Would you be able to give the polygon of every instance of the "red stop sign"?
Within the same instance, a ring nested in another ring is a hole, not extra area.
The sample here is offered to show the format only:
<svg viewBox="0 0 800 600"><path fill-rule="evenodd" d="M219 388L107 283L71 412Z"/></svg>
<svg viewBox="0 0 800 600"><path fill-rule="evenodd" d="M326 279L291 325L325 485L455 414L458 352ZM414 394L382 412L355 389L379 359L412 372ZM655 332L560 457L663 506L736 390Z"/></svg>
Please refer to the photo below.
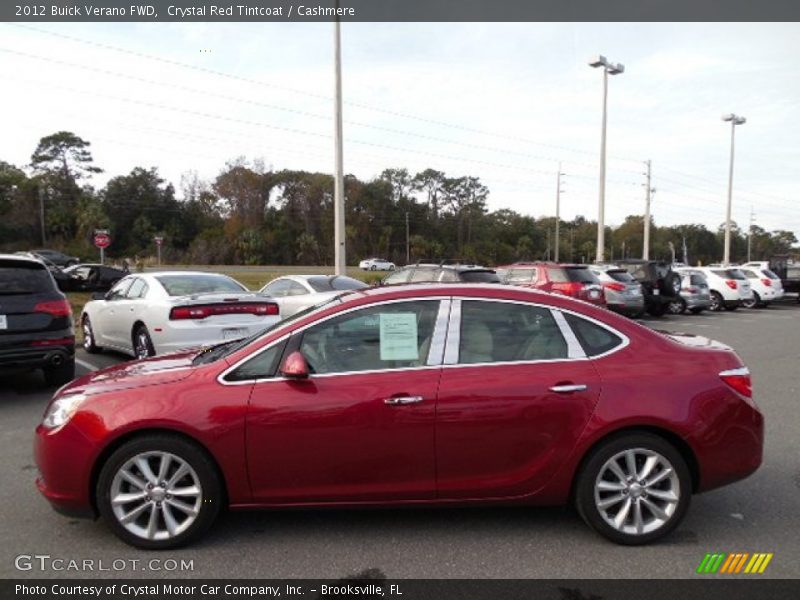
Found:
<svg viewBox="0 0 800 600"><path fill-rule="evenodd" d="M107 248L111 243L111 239L110 234L106 233L99 232L94 234L94 239L93 237L94 245L98 248Z"/></svg>

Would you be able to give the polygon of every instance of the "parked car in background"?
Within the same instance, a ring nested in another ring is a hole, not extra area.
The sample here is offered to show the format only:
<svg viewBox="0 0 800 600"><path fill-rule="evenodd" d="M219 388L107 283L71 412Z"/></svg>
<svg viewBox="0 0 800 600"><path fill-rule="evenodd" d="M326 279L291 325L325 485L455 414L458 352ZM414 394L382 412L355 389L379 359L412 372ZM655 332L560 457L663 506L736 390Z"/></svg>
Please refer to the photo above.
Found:
<svg viewBox="0 0 800 600"><path fill-rule="evenodd" d="M566 264L550 262L520 262L502 266L497 268L498 273L504 283L568 296L601 306L605 306L606 302L601 282L589 269L588 265Z"/></svg>
<svg viewBox="0 0 800 600"><path fill-rule="evenodd" d="M65 268L62 272L66 277L57 282L59 287L63 291L106 291L110 289L112 285L127 275L126 271L105 265L83 263Z"/></svg>
<svg viewBox="0 0 800 600"><path fill-rule="evenodd" d="M711 266L693 267L685 269L680 269L681 272L685 270L693 270L701 272L705 277L709 287L711 303L710 310L715 311L727 310L732 311L740 307L745 300L752 298L752 293L749 282L743 273L734 267Z"/></svg>
<svg viewBox="0 0 800 600"><path fill-rule="evenodd" d="M390 285L408 283L428 283L432 282L451 283L500 283L500 279L494 269L472 264L463 264L456 262L443 261L438 263L419 263L399 268L383 280L383 285Z"/></svg>
<svg viewBox="0 0 800 600"><path fill-rule="evenodd" d="M240 283L226 275L204 272L178 271L173 272L165 271L152 274L137 274L127 276L115 284L106 294L98 293L84 307L80 318L84 349L91 353L108 348L142 358L244 338L260 331L280 320L278 304L259 294L248 290Z"/></svg>
<svg viewBox="0 0 800 600"><path fill-rule="evenodd" d="M396 267L395 264L387 260L379 258L370 258L362 260L359 264L360 269L370 271L394 271Z"/></svg>
<svg viewBox="0 0 800 600"><path fill-rule="evenodd" d="M800 302L800 264L790 264L786 267L784 279L782 277L782 286L785 294L795 294L798 302Z"/></svg>
<svg viewBox="0 0 800 600"><path fill-rule="evenodd" d="M650 315L660 317L667 311L671 302L679 297L681 285L680 276L672 270L670 264L662 261L635 259L623 259L616 262L617 266L624 268L642 285L646 309Z"/></svg>
<svg viewBox="0 0 800 600"><path fill-rule="evenodd" d="M710 291L705 276L699 271L689 268L682 268L679 272L681 279L681 286L680 295L672 299L668 307L670 314L683 314L687 309L694 314L698 314L711 307L711 302Z"/></svg>
<svg viewBox="0 0 800 600"><path fill-rule="evenodd" d="M58 290L50 273L41 260L19 255L0 254L0 369L42 369L47 385L60 386L73 379L75 371L74 352L75 341L71 308L64 294Z"/></svg>
<svg viewBox="0 0 800 600"><path fill-rule="evenodd" d="M766 267L747 267L744 266L737 268L748 278L753 294L752 298L743 302L743 306L747 308L762 307L766 307L773 301L781 299L784 293L783 287L780 278Z"/></svg>
<svg viewBox="0 0 800 600"><path fill-rule="evenodd" d="M634 317L641 317L645 311L645 302L641 284L634 279L627 270L615 265L592 265L588 267L599 280L603 288L606 304L609 309L624 315Z"/></svg>
<svg viewBox="0 0 800 600"><path fill-rule="evenodd" d="M30 252L44 258L59 267L66 267L81 263L80 258L74 256L70 256L58 251L49 249L37 249Z"/></svg>
<svg viewBox="0 0 800 600"><path fill-rule="evenodd" d="M273 279L258 292L268 296L279 305L281 318L286 318L309 307L328 300L332 297L354 290L362 289L368 287L364 282L346 276L326 275L291 275Z"/></svg>
<svg viewBox="0 0 800 600"><path fill-rule="evenodd" d="M684 519L692 494L729 484L753 473L762 462L764 419L752 397L750 373L731 348L704 338L655 332L603 309L567 297L508 286L454 285L375 287L332 300L311 311L298 314L251 338L205 349L119 365L80 378L54 395L34 436L39 490L55 508L74 516L101 514L114 533L127 543L147 549L165 549L185 544L205 533L224 508L320 506L500 504L560 505L574 502L585 523L605 537L620 544L643 544L664 537ZM657 374L668 374L669 385L653 385Z"/></svg>

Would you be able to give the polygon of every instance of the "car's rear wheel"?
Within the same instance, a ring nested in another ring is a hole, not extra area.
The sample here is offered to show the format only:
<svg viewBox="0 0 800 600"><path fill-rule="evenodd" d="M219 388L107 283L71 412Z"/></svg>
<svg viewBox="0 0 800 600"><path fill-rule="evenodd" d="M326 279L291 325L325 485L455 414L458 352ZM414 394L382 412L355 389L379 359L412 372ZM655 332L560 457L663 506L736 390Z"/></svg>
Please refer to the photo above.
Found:
<svg viewBox="0 0 800 600"><path fill-rule="evenodd" d="M693 314L699 314L705 310L704 308L699 308L691 308L690 311Z"/></svg>
<svg viewBox="0 0 800 600"><path fill-rule="evenodd" d="M664 315L667 310L667 304L659 302L656 302L647 307L647 311L651 316L660 317Z"/></svg>
<svg viewBox="0 0 800 600"><path fill-rule="evenodd" d="M724 301L720 293L712 290L710 293L710 301L711 303L709 307L711 311L718 312L722 310L724 305Z"/></svg>
<svg viewBox="0 0 800 600"><path fill-rule="evenodd" d="M740 306L735 304L732 304L728 305L724 305L724 309L727 311L736 311L739 307Z"/></svg>
<svg viewBox="0 0 800 600"><path fill-rule="evenodd" d="M131 545L148 549L166 549L183 545L205 532L211 526L220 510L223 499L222 486L214 464L204 451L188 440L164 434L141 436L127 442L113 453L102 467L98 480L96 491L98 509L116 535Z"/></svg>
<svg viewBox="0 0 800 600"><path fill-rule="evenodd" d="M742 305L744 308L751 309L762 305L760 296L755 292L753 292L752 298L748 300L743 300Z"/></svg>
<svg viewBox="0 0 800 600"><path fill-rule="evenodd" d="M610 540L620 544L635 545L651 542L669 533L679 524L688 509L691 493L691 480L688 468L682 456L673 446L657 435L642 432L625 434L611 439L593 451L579 473L575 489L576 506L581 516L591 527Z"/></svg>
<svg viewBox="0 0 800 600"><path fill-rule="evenodd" d="M97 353L103 349L96 345L96 340L90 319L87 315L83 317L81 326L83 335L83 348L88 353Z"/></svg>
<svg viewBox="0 0 800 600"><path fill-rule="evenodd" d="M374 264L370 266L370 271L374 271L378 268Z"/></svg>
<svg viewBox="0 0 800 600"><path fill-rule="evenodd" d="M75 378L75 363L74 358L65 359L63 363L57 366L50 366L43 368L44 377L46 384L50 387L59 387L71 381Z"/></svg>
<svg viewBox="0 0 800 600"><path fill-rule="evenodd" d="M133 336L133 347L136 358L142 359L154 356L155 352L147 327L140 324L134 329Z"/></svg>
<svg viewBox="0 0 800 600"><path fill-rule="evenodd" d="M685 313L687 308L686 303L682 298L679 297L672 300L668 305L668 309L671 314L679 315Z"/></svg>

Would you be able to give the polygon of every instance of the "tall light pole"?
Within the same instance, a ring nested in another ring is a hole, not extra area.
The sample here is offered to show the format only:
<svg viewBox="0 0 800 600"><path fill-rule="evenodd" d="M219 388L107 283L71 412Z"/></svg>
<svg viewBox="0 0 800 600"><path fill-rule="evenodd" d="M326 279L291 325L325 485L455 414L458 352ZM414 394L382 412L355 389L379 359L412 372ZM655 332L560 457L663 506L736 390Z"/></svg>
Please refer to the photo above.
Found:
<svg viewBox="0 0 800 600"><path fill-rule="evenodd" d="M727 267L730 263L731 224L732 198L732 192L734 165L734 154L735 126L746 124L746 118L731 113L722 116L722 120L731 123L731 139L730 156L729 173L728 192L725 227L723 265Z"/></svg>
<svg viewBox="0 0 800 600"><path fill-rule="evenodd" d="M606 165L606 141L607 109L608 75L614 75L624 73L624 66L620 63L610 63L603 55L598 55L589 62L590 66L596 68L603 67L603 99L601 145L599 184L599 205L596 262L603 262L604 258L604 217L605 195Z"/></svg>
<svg viewBox="0 0 800 600"><path fill-rule="evenodd" d="M554 260L557 264L559 261L560 229L560 196L562 192L561 183L561 179L564 174L561 170L561 163L559 163L557 178L556 203L555 241Z"/></svg>
<svg viewBox="0 0 800 600"><path fill-rule="evenodd" d="M346 275L345 236L345 206L343 156L342 99L341 54L340 25L338 17L335 22L334 41L335 65L334 127L335 161L334 184L334 237L335 249L334 266L336 275Z"/></svg>
<svg viewBox="0 0 800 600"><path fill-rule="evenodd" d="M751 205L749 228L748 230L747 243L747 262L751 262L751 249L752 245L751 240L753 231L753 227L755 220L755 214Z"/></svg>
<svg viewBox="0 0 800 600"><path fill-rule="evenodd" d="M651 187L651 160L646 161L647 170L645 174L646 176L646 201L644 221L643 242L643 254L642 259L649 260L650 233L651 207L652 195L655 191L655 189Z"/></svg>

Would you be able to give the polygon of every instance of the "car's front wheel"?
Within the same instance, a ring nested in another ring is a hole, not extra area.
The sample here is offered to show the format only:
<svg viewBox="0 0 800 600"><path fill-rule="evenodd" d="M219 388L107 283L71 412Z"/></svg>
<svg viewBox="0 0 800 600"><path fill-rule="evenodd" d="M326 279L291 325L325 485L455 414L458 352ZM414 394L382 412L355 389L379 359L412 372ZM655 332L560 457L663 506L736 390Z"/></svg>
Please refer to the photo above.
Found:
<svg viewBox="0 0 800 600"><path fill-rule="evenodd" d="M678 297L669 302L668 309L670 313L677 315L685 313L687 308L686 303L682 298Z"/></svg>
<svg viewBox="0 0 800 600"><path fill-rule="evenodd" d="M204 451L190 441L165 434L141 436L127 442L113 453L102 467L97 483L96 494L98 509L118 537L133 546L149 549L167 549L183 545L205 532L213 523L223 503L222 486L214 464Z"/></svg>
<svg viewBox="0 0 800 600"><path fill-rule="evenodd" d="M576 506L581 516L591 527L610 540L620 544L635 545L651 542L669 533L679 524L688 509L691 493L691 478L685 461L678 451L661 437L648 433L642 432L625 434L611 439L593 451L578 475L575 490Z"/></svg>

